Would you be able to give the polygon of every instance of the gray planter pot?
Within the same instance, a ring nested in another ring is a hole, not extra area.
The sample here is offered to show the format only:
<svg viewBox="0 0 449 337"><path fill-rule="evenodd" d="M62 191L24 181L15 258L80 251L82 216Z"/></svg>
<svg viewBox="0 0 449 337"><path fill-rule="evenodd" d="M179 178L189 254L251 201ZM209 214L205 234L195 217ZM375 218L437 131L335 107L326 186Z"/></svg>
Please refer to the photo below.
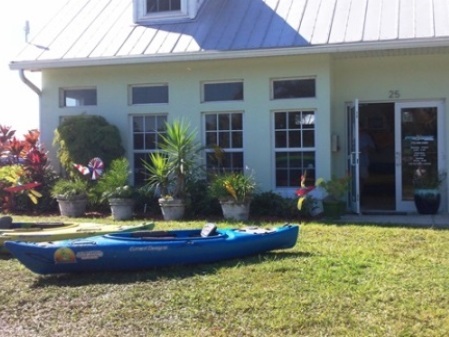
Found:
<svg viewBox="0 0 449 337"><path fill-rule="evenodd" d="M61 216L72 217L80 217L84 216L86 210L87 204L87 198L83 198L79 199L80 198L76 199L57 199Z"/></svg>
<svg viewBox="0 0 449 337"><path fill-rule="evenodd" d="M108 199L111 210L112 218L115 220L127 220L132 218L133 216L134 204L134 200L133 199L123 198L111 198L109 200Z"/></svg>
<svg viewBox="0 0 449 337"><path fill-rule="evenodd" d="M159 200L159 204L164 220L178 220L183 218L185 211L185 204L183 200L175 199L166 199L162 198L160 199Z"/></svg>
<svg viewBox="0 0 449 337"><path fill-rule="evenodd" d="M239 204L234 202L235 201L220 201L224 218L230 220L235 220L244 221L248 220L249 217L250 203Z"/></svg>

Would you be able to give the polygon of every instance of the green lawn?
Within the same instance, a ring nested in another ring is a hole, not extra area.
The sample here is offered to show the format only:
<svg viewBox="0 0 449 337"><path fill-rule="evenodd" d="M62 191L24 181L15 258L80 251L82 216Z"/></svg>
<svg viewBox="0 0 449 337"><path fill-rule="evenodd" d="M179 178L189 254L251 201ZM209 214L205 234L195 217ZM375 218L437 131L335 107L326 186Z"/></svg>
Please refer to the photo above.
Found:
<svg viewBox="0 0 449 337"><path fill-rule="evenodd" d="M298 243L294 249L273 252L244 259L204 265L180 267L130 273L107 273L51 276L37 276L11 258L0 259L0 327L2 337L13 336L75 336L79 337L146 336L277 336L449 336L449 230L415 229L359 225L348 226L311 223L302 225ZM156 229L202 227L204 222L165 223L156 221ZM229 223L218 223L218 227L229 227ZM284 223L266 223L267 227Z"/></svg>

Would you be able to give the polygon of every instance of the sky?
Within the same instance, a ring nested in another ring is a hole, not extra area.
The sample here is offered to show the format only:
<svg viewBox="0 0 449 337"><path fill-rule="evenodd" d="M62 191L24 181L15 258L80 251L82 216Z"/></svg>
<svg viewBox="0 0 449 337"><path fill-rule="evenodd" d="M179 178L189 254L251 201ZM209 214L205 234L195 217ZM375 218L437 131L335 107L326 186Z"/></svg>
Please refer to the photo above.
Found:
<svg viewBox="0 0 449 337"><path fill-rule="evenodd" d="M55 6L60 5L65 0L16 0L12 1L0 1L0 43L1 47L0 60L0 125L4 125L11 126L13 130L17 130L16 135L20 137L29 130L39 128L38 120L39 106L38 96L26 85L21 81L18 70L9 70L9 64L23 48L25 44L25 36L24 29L26 20L30 21L30 37L37 33L57 8ZM27 76L40 88L40 77L38 74L30 75L26 72Z"/></svg>

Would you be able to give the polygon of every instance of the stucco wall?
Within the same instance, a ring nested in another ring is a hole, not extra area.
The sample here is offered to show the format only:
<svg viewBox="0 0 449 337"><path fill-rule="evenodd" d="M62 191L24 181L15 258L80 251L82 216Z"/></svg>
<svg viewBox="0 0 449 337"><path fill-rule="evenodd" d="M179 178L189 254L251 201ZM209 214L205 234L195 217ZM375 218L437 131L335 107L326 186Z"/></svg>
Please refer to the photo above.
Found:
<svg viewBox="0 0 449 337"><path fill-rule="evenodd" d="M52 145L54 131L58 125L60 116L75 115L82 113L102 115L111 123L119 127L125 147L129 155L132 148L130 133L129 116L133 114L150 113L169 113L169 120L179 117L187 117L193 126L202 134L201 113L211 111L244 111L244 142L245 164L255 171L255 175L262 190L274 190L273 138L271 133L272 125L272 111L276 109L316 109L316 142L317 176L329 176L331 167L330 140L330 126L329 119L331 102L329 56L316 56L285 57L199 62L139 65L114 67L97 67L77 69L64 69L44 70L43 75L43 91L41 105L40 125L43 143L50 151L52 163L56 166L55 150ZM270 100L270 78L298 76L314 76L317 80L317 97L308 99ZM201 81L244 80L244 102L201 103ZM128 84L169 83L169 104L128 106ZM59 107L59 88L85 87L94 85L97 89L97 107L66 108ZM291 189L284 194L289 195L294 191Z"/></svg>

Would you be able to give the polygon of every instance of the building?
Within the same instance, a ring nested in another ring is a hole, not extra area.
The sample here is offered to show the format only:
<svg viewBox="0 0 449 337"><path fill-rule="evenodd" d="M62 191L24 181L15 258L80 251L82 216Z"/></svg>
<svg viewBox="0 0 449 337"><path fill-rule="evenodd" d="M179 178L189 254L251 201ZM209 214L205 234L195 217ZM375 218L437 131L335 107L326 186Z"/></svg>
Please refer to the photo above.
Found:
<svg viewBox="0 0 449 337"><path fill-rule="evenodd" d="M157 132L166 119L186 118L197 131L204 145L220 145L226 153L226 165L230 168L248 167L254 170L258 182L264 190L272 190L292 197L304 172L312 183L316 177L343 176L349 171L355 183L350 195L350 208L357 213L361 209L400 212L416 212L413 200L413 176L415 169L423 167L430 171L446 171L448 164L448 140L446 136L449 87L449 0L125 0L71 0L64 4L55 16L10 65L40 96L40 128L45 148L52 149L53 131L64 117L81 114L99 114L119 128L138 182L141 157L156 149ZM361 186L359 178L365 171L360 165L358 128L369 133L376 147L370 153L369 174ZM42 71L42 91L27 81L27 71ZM448 211L447 184L446 180L442 185L443 200L440 212ZM51 159L56 163L54 148Z"/></svg>

